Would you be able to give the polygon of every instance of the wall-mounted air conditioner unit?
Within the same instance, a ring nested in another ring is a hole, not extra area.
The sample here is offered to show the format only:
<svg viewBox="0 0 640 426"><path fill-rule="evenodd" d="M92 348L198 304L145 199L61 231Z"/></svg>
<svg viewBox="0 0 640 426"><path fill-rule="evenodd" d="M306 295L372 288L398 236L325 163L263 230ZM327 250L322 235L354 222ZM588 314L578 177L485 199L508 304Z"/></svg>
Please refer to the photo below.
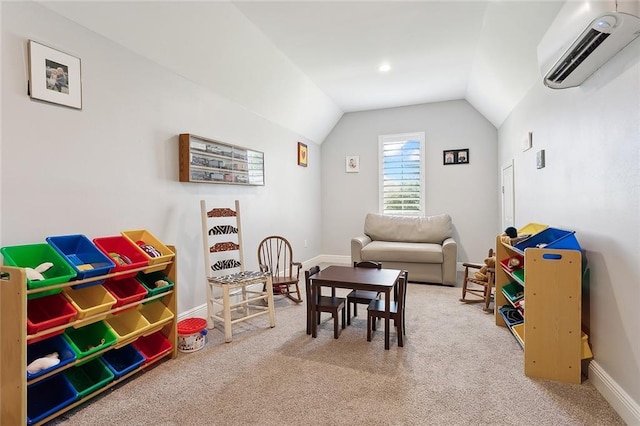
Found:
<svg viewBox="0 0 640 426"><path fill-rule="evenodd" d="M618 52L640 35L640 20L638 16L639 2L634 0L620 1L575 1L569 0L560 11L538 46L538 60L545 86L555 89L560 89L578 86Z"/></svg>

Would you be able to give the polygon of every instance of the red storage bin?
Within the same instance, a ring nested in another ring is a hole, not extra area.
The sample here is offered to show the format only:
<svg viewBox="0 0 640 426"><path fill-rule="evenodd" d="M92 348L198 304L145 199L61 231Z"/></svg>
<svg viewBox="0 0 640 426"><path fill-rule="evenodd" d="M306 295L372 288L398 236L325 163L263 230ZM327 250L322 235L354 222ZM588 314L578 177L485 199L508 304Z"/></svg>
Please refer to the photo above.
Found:
<svg viewBox="0 0 640 426"><path fill-rule="evenodd" d="M170 341L159 331L147 336L141 336L134 342L131 344L145 357L145 364L150 362L168 353L173 347Z"/></svg>
<svg viewBox="0 0 640 426"><path fill-rule="evenodd" d="M72 322L76 320L78 312L61 293L34 299L27 300L27 332L29 335L38 333L44 330ZM29 340L29 344L63 333L64 329L33 339Z"/></svg>
<svg viewBox="0 0 640 426"><path fill-rule="evenodd" d="M519 270L524 268L524 257L520 255L515 255L508 258L501 260L500 262L505 270L512 272ZM513 259L513 265L511 264Z"/></svg>
<svg viewBox="0 0 640 426"><path fill-rule="evenodd" d="M121 235L117 236L93 238L94 244L103 252L112 259L115 264L114 268L111 272L115 273L122 272L137 268L148 266L148 260L142 251L124 236ZM112 279L119 280L135 276L137 272L132 272L129 274L122 274Z"/></svg>
<svg viewBox="0 0 640 426"><path fill-rule="evenodd" d="M103 286L106 289L111 293L116 300L116 302L111 309L115 308L142 300L147 296L148 291L141 285L137 279L129 277L129 278L115 280L111 279L106 280ZM129 309L126 309L115 314L126 311ZM135 309L135 305L131 308Z"/></svg>

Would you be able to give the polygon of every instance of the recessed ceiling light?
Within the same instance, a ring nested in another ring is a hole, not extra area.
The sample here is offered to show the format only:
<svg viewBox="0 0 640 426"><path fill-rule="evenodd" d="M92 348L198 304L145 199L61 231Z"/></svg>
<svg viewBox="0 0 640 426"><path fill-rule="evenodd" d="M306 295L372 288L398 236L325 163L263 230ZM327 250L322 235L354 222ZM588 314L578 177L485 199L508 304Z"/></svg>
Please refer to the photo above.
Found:
<svg viewBox="0 0 640 426"><path fill-rule="evenodd" d="M384 63L379 66L379 71L382 72L388 72L391 68L391 67L388 63Z"/></svg>

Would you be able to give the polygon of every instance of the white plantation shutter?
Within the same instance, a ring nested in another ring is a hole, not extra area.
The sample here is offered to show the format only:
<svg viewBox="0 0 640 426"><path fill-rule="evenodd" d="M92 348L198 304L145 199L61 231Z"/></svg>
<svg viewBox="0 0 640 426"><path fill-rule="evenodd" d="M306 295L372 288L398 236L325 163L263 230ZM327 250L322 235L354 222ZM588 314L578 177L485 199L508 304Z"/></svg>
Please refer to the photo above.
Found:
<svg viewBox="0 0 640 426"><path fill-rule="evenodd" d="M415 216L422 215L424 208L424 132L379 136L379 151L381 176L380 177L380 213L385 214Z"/></svg>

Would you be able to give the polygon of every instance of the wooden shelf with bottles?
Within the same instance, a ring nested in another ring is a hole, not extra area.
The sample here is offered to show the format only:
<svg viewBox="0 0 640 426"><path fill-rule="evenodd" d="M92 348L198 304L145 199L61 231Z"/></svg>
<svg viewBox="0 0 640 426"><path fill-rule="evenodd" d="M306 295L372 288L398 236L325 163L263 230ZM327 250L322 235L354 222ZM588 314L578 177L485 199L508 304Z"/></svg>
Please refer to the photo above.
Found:
<svg viewBox="0 0 640 426"><path fill-rule="evenodd" d="M184 182L229 184L244 185L264 185L264 153L191 134L179 134L179 181Z"/></svg>
<svg viewBox="0 0 640 426"><path fill-rule="evenodd" d="M109 382L104 386L67 404L32 424L41 425L82 404L145 369L167 358L174 359L177 355L177 272L176 255L171 261L89 278L35 289L28 289L25 270L21 268L0 265L0 350L2 354L2 363L0 367L0 425L26 425L28 420L28 387L63 373L70 368L77 366L98 358L111 350L126 346L141 337L160 332L172 346L132 370ZM105 312L83 318L66 324L45 329L33 334L27 334L27 300L30 295L59 288L64 289L69 287L107 279L134 272L156 271L164 265L163 274L175 284L171 289L135 302L122 305ZM172 314L172 319L159 321L157 326L148 327L124 341L97 351L86 357L77 359L29 380L27 376L27 343L43 336L72 327L82 327L112 316L126 310L139 308L148 303L162 303ZM170 250L176 253L175 247L167 246Z"/></svg>
<svg viewBox="0 0 640 426"><path fill-rule="evenodd" d="M581 383L581 361L584 357L583 338L581 330L582 288L582 253L578 250L571 250L527 247L523 252L503 242L499 234L496 239L496 243L495 320L497 326L508 327L524 350L524 370L526 376L570 383ZM522 322L508 323L499 310L504 306L510 306L523 313ZM506 265L505 259L522 256L525 269L511 270ZM524 298L513 297L513 283L523 286ZM504 290L511 285L511 291Z"/></svg>

